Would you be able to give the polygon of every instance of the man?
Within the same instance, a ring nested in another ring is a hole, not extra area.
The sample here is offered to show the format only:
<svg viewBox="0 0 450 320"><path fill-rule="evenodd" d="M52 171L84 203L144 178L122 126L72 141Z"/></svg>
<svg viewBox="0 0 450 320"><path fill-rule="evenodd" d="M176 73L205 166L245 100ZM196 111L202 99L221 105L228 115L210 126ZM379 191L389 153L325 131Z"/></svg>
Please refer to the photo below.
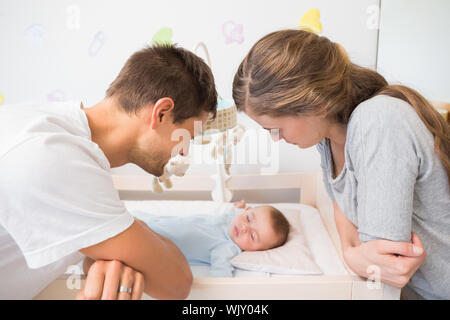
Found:
<svg viewBox="0 0 450 320"><path fill-rule="evenodd" d="M86 257L84 267L88 274L86 284L77 298L139 299L143 292L157 299L183 299L189 294L192 276L188 263L177 247L169 240L155 233L128 213L112 183L109 169L131 163L158 177L171 156L188 152L189 141L180 141L174 130L183 129L193 137L195 120L205 122L209 114L215 115L217 96L213 76L208 66L198 57L184 49L169 45L156 45L139 51L132 55L108 89L104 99L91 108L84 108L80 102L59 104L1 106L0 111L0 255L0 299L31 299L71 265Z"/></svg>

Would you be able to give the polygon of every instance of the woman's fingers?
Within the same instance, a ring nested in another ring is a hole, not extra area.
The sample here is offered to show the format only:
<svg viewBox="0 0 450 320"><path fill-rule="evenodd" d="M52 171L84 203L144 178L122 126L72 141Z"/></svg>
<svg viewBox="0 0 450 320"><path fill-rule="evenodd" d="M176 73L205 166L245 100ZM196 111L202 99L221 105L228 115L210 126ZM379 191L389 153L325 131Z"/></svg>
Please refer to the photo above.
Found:
<svg viewBox="0 0 450 320"><path fill-rule="evenodd" d="M377 240L377 252L381 254L392 254L405 256L412 257L416 257L422 255L424 249L413 244L408 242L401 242L385 240Z"/></svg>
<svg viewBox="0 0 450 320"><path fill-rule="evenodd" d="M426 254L424 246L421 240L417 234L413 232L412 233L412 242L414 246L417 253L417 255L422 255L422 253L424 253Z"/></svg>
<svg viewBox="0 0 450 320"><path fill-rule="evenodd" d="M367 277L374 275L368 271L370 267L375 266L379 268L379 276L381 281L395 287L400 288L405 286L416 271L425 262L425 253L419 256L414 255L414 244L406 242L398 242L386 240L372 240L364 243L356 247L352 247L346 250L344 257L347 263L356 274ZM421 245L421 242L413 242L417 245ZM415 237L413 234L413 241L417 241Z"/></svg>
<svg viewBox="0 0 450 320"><path fill-rule="evenodd" d="M377 252L387 258L384 268L384 282L392 285L398 288L404 287L420 266L424 263L426 255L423 245L419 237L414 233L412 233L412 243L404 242L398 242L386 240L377 240L376 242Z"/></svg>

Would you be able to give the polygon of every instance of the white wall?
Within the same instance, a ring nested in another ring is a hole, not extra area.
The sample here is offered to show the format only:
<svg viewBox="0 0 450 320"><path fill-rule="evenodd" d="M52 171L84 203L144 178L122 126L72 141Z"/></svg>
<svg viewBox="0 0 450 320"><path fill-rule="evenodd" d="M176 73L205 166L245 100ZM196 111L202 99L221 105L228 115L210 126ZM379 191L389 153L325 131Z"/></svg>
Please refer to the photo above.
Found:
<svg viewBox="0 0 450 320"><path fill-rule="evenodd" d="M382 0L381 4L380 27L378 57L377 70L386 77L389 82L400 83L412 87L422 93L427 99L450 102L450 0Z"/></svg>
<svg viewBox="0 0 450 320"><path fill-rule="evenodd" d="M51 99L81 99L86 106L91 106L103 98L105 90L118 73L127 58L135 51L150 43L154 34L163 26L173 29L173 41L191 50L197 42L202 41L208 46L219 93L225 98L231 98L231 87L234 73L243 57L257 40L268 32L284 28L296 28L300 18L309 8L318 8L321 14L322 34L341 44L346 48L354 62L364 66L375 68L378 29L369 23L373 18L373 8L378 6L378 0L325 0L311 1L279 0L275 1L233 0L222 1L200 0L141 1L133 0L97 1L79 0L27 0L0 0L0 92L5 98L4 104L27 100L44 101ZM319 170L319 157L315 149L301 150L280 141L279 172L304 170L311 171ZM243 43L227 43L221 28L228 20L243 25ZM214 171L212 166L198 166L192 165L187 174L208 174ZM232 166L232 172L256 172L258 165ZM136 167L129 165L116 170L122 172L140 172ZM251 127L258 127L244 115L239 115L239 120Z"/></svg>

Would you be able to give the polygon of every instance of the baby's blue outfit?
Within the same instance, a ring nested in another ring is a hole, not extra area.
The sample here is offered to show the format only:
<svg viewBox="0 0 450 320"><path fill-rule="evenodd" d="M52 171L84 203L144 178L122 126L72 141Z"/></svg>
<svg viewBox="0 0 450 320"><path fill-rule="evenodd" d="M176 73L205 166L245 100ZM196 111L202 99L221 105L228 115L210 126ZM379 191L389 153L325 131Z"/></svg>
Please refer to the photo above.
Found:
<svg viewBox="0 0 450 320"><path fill-rule="evenodd" d="M132 215L143 221L155 232L171 240L183 253L190 265L208 265L211 267L210 276L215 277L232 277L234 269L230 262L231 259L242 251L233 241L228 234L228 230L231 222L236 212L233 210L219 216L209 215L167 216L158 216L147 212L137 211L130 212Z"/></svg>

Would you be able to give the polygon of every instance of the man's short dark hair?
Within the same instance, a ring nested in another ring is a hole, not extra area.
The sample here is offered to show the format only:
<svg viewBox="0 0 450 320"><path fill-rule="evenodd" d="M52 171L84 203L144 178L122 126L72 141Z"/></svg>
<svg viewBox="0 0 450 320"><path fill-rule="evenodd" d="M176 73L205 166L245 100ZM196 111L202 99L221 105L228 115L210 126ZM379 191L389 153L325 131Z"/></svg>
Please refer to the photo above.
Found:
<svg viewBox="0 0 450 320"><path fill-rule="evenodd" d="M150 103L156 103L160 98L169 97L173 99L175 105L173 111L173 123L180 123L189 118L200 116L202 111L210 112L215 117L217 102L217 93L212 72L209 67L200 57L185 49L169 44L159 44L149 46L133 54L127 61L117 77L106 91L106 97L116 97L121 108L128 113L136 112L144 106Z"/></svg>

